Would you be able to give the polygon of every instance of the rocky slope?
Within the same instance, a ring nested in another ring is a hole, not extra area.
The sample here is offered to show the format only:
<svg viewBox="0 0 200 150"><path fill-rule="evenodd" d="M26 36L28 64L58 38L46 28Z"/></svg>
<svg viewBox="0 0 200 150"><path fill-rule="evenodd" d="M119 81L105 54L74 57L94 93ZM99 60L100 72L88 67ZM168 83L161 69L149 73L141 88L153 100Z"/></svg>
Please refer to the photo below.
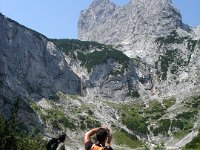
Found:
<svg viewBox="0 0 200 150"><path fill-rule="evenodd" d="M139 88L141 91L143 96L147 95L146 99L154 95L160 97L167 95L179 95L187 93L187 95L189 90L198 91L199 87L198 85L199 63L198 59L199 53L199 28L193 28L183 23L179 11L175 8L170 0L159 0L161 1L153 0L132 0L126 5L122 7L117 6L108 0L94 0L88 9L81 11L78 27L79 31L79 39L96 41L101 43L114 45L118 49L122 50L126 55L138 60L138 57L143 64L137 71L139 77L143 77L148 76L152 78L153 85L150 92L145 92L144 88Z"/></svg>
<svg viewBox="0 0 200 150"><path fill-rule="evenodd" d="M156 145L176 149L183 147L186 143L190 142L197 133L199 126L199 91L198 66L198 62L196 58L194 62L193 57L199 54L199 40L193 40L187 35L180 35L175 31L165 37L161 37L156 40L159 49L163 50L163 53L158 53L159 61L153 66L148 64L138 57L133 59L124 57L124 59L120 58L125 55L109 46L99 44L95 42L90 42L75 40L53 40L53 42L65 52L67 61L72 69L79 75L82 80L82 91L86 98L79 98L80 106L81 111L77 112L82 114L84 107L89 105L94 109L86 108L95 113L95 118L100 122L115 126L114 130L116 135L123 136L123 132L118 133L118 129L125 129L129 134L133 132L142 142L142 138L148 146L152 148ZM183 53L180 49L176 49L177 46L187 49L188 54ZM115 139L115 148L119 148L118 139ZM134 147L129 145L127 141L121 149L127 146ZM185 69L194 69L191 71L185 72ZM84 113L89 119L94 118ZM186 77L190 74L190 79ZM196 106L191 106L194 102ZM88 126L86 121L84 126ZM134 143L134 138L130 140ZM185 117L188 119L180 120ZM140 147L145 146L141 144Z"/></svg>

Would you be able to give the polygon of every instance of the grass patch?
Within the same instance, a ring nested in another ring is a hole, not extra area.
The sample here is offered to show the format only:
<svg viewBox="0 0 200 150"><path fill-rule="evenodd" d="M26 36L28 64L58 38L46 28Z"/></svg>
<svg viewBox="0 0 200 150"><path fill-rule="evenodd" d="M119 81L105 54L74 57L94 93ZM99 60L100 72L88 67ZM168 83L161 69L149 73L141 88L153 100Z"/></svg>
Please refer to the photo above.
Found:
<svg viewBox="0 0 200 150"><path fill-rule="evenodd" d="M115 144L120 145L126 146L130 148L138 148L143 146L143 143L137 139L137 137L133 135L127 133L126 131L122 130L118 130L114 132L113 135L113 139Z"/></svg>
<svg viewBox="0 0 200 150"><path fill-rule="evenodd" d="M167 109L163 108L163 106L159 102L155 100L156 101L150 101L149 106L148 108L144 110L146 117L147 118L149 118L151 120L156 120L163 116L165 114L165 110Z"/></svg>
<svg viewBox="0 0 200 150"><path fill-rule="evenodd" d="M35 102L31 102L30 104L31 108L35 111L33 112L36 112L40 114L41 114L41 109Z"/></svg>
<svg viewBox="0 0 200 150"><path fill-rule="evenodd" d="M169 108L175 104L176 103L176 99L173 97L169 99L164 99L162 102L165 108Z"/></svg>
<svg viewBox="0 0 200 150"><path fill-rule="evenodd" d="M174 133L174 137L178 139L180 139L185 136L190 132L182 130L180 131L178 131Z"/></svg>
<svg viewBox="0 0 200 150"><path fill-rule="evenodd" d="M143 135L148 133L147 124L145 119L140 113L140 111L133 108L129 108L129 109L127 108L121 115L122 123L126 125L127 127L128 128L134 132L138 134L142 134Z"/></svg>
<svg viewBox="0 0 200 150"><path fill-rule="evenodd" d="M198 132L199 132L198 134L190 143L186 144L186 146L182 149L185 150L199 150L200 149L200 128Z"/></svg>
<svg viewBox="0 0 200 150"><path fill-rule="evenodd" d="M86 116L79 116L79 126L81 129L82 130L89 129L87 128L91 129L92 128L101 126L101 123L98 121L90 117Z"/></svg>
<svg viewBox="0 0 200 150"><path fill-rule="evenodd" d="M65 115L62 111L55 109L47 109L49 110L45 110L45 115L42 116L44 117L42 117L45 122L48 123L46 122L51 122L53 127L57 129L61 129L61 126L59 125L63 125L65 129L66 128L74 129L75 127L75 126L68 118L67 119Z"/></svg>

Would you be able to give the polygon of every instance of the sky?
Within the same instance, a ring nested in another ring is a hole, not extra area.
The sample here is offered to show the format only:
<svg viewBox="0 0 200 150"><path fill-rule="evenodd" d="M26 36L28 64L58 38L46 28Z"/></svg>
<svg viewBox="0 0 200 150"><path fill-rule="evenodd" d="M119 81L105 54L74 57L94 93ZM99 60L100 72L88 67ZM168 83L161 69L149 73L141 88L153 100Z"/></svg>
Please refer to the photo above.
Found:
<svg viewBox="0 0 200 150"><path fill-rule="evenodd" d="M37 31L41 33L49 38L57 38L59 39L64 38L73 39L77 39L78 35L77 30L78 20L81 10L87 9L93 0L0 0L0 12L4 15L14 20L27 27ZM175 7L179 9L184 23L189 25L195 27L200 25L200 0L172 0ZM128 3L131 0L109 0L116 4L122 6Z"/></svg>

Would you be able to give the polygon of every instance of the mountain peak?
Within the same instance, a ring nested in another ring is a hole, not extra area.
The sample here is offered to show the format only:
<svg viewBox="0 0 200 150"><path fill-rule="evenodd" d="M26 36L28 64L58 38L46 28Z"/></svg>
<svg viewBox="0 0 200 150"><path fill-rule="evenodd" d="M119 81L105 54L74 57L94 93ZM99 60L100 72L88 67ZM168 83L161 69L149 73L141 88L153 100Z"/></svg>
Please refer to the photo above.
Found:
<svg viewBox="0 0 200 150"><path fill-rule="evenodd" d="M121 50L126 51L137 49L144 49L148 42L141 42L141 44L134 44L138 41L149 40L153 38L167 35L174 30L178 28L183 28L182 19L180 13L177 9L173 7L171 0L131 0L128 4L121 7L116 7L116 5L108 0L94 0L90 6L87 10L81 12L78 25L78 36L80 40L86 40L99 42L105 44L117 45L121 45ZM132 54L136 52L131 52Z"/></svg>
<svg viewBox="0 0 200 150"><path fill-rule="evenodd" d="M92 7L97 6L101 4L109 4L109 0L94 0L91 5Z"/></svg>

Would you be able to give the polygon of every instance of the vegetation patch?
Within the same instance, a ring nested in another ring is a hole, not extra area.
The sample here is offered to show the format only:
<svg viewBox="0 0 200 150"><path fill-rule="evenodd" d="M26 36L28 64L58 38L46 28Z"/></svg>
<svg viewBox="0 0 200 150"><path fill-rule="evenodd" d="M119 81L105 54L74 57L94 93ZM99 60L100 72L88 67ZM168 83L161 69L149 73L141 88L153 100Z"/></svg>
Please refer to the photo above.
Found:
<svg viewBox="0 0 200 150"><path fill-rule="evenodd" d="M113 137L114 143L118 145L122 145L126 146L130 148L134 148L132 149L136 148L144 146L143 145L143 143L137 139L137 137L133 135L126 132L125 130L121 129L122 130L118 130L113 133Z"/></svg>
<svg viewBox="0 0 200 150"><path fill-rule="evenodd" d="M128 64L127 66L129 59L125 54L124 54L120 51L113 49L104 49L101 51L95 51L91 53L85 54L81 52L77 52L77 57L81 62L82 60L82 64L81 65L86 67L90 73L92 67L93 68L95 66L103 63L107 61L106 60L110 58L114 59L124 66L122 70L123 73L124 69L128 67Z"/></svg>
<svg viewBox="0 0 200 150"><path fill-rule="evenodd" d="M163 107L162 104L155 100L156 101L151 101L150 100L149 107L144 110L144 114L145 112L146 119L155 120L156 120L162 117L165 113L166 108Z"/></svg>
<svg viewBox="0 0 200 150"><path fill-rule="evenodd" d="M49 100L56 102L58 102L60 98L59 97L58 95L54 94L49 96Z"/></svg>
<svg viewBox="0 0 200 150"><path fill-rule="evenodd" d="M196 95L198 96L194 96L188 99L188 101L184 102L186 107L187 107L194 110L195 108L195 110L199 110L200 106L200 96Z"/></svg>
<svg viewBox="0 0 200 150"><path fill-rule="evenodd" d="M185 112L181 114L178 114L172 121L171 128L171 132L175 134L176 136L176 134L180 134L180 132L184 132L183 131L187 133L193 128L193 123L196 119L195 117L197 113L198 112L194 111L192 112Z"/></svg>
<svg viewBox="0 0 200 150"><path fill-rule="evenodd" d="M180 37L176 31L175 30L173 31L168 35L165 37L160 37L155 40L155 42L160 46L158 47L162 47L164 45L171 44L175 44L175 43L179 44L184 43L182 42L190 37L185 37L187 36L183 37Z"/></svg>
<svg viewBox="0 0 200 150"><path fill-rule="evenodd" d="M31 107L34 111L35 112L39 114L42 114L41 108L34 102L31 102L30 105Z"/></svg>
<svg viewBox="0 0 200 150"><path fill-rule="evenodd" d="M89 129L87 128L91 129L92 128L101 126L101 123L99 121L87 116L79 116L79 121L80 119L79 125L82 130Z"/></svg>
<svg viewBox="0 0 200 150"><path fill-rule="evenodd" d="M53 127L57 129L62 129L60 125L63 125L65 129L66 128L74 129L75 127L75 125L68 119L66 117L64 113L64 112L61 111L56 109L48 109L46 110L45 111L45 115L43 115L43 119L47 124L47 122L51 122Z"/></svg>
<svg viewBox="0 0 200 150"><path fill-rule="evenodd" d="M22 131L20 127L21 125L19 124L23 124L19 119L17 116L18 116L19 108L19 102L17 101L12 108L11 112L11 116L7 119L5 119L0 113L0 137L1 135L0 142L0 149L3 150L16 150L20 149L27 150L34 149L41 150L45 149L46 145L46 141L43 140L41 136L36 133L35 131L33 132L24 132L24 127Z"/></svg>
<svg viewBox="0 0 200 150"><path fill-rule="evenodd" d="M193 52L196 46L196 45L200 45L200 40L192 40L190 37L188 40L187 47L190 51L191 49L191 52Z"/></svg>
<svg viewBox="0 0 200 150"><path fill-rule="evenodd" d="M179 36L177 32L176 31L172 31L168 36L164 37L160 37L155 40L156 43L158 44L159 48L172 44L181 44L185 41L187 44L187 49L188 49L190 53L187 57L185 61L180 55L181 50L176 49L172 50L165 50L164 54L160 56L158 60L155 64L155 66L157 70L157 74L162 80L166 80L167 78L167 73L168 69L172 74L175 74L180 66L187 66L189 63L191 58L191 54L194 50L197 45L200 45L200 40L192 40L192 38L188 36L182 36L184 37ZM169 69L170 66L170 71ZM158 69L159 67L159 71Z"/></svg>
<svg viewBox="0 0 200 150"><path fill-rule="evenodd" d="M175 104L176 103L176 99L173 97L169 99L164 99L162 102L165 108L169 108Z"/></svg>
<svg viewBox="0 0 200 150"><path fill-rule="evenodd" d="M130 90L129 92L129 96L133 98L139 98L140 96L139 92L135 89L136 90Z"/></svg>
<svg viewBox="0 0 200 150"><path fill-rule="evenodd" d="M157 134L168 135L168 132L170 127L171 121L168 119L161 119L163 120L159 120L157 123L157 126L159 127L154 128L152 131L154 135L155 136L159 135Z"/></svg>
<svg viewBox="0 0 200 150"><path fill-rule="evenodd" d="M103 44L98 43L93 41L82 41L75 39L51 39L52 42L59 48L68 55L73 52L77 50L79 50L83 52L84 51L88 51L92 49L102 49L107 47L108 48L112 46L107 46Z"/></svg>
<svg viewBox="0 0 200 150"><path fill-rule="evenodd" d="M200 130L199 128L198 134L190 143L186 144L186 146L182 149L185 150L199 150L200 148Z"/></svg>
<svg viewBox="0 0 200 150"><path fill-rule="evenodd" d="M0 80L0 87L3 87L4 83L3 84L3 80Z"/></svg>
<svg viewBox="0 0 200 150"><path fill-rule="evenodd" d="M187 61L184 61L184 59L180 57L180 50L176 49L172 50L166 50L166 52L162 55L160 55L158 60L155 64L155 68L157 69L157 74L162 80L166 80L167 78L167 73L169 69L170 65L171 67L170 73L174 74L179 70L177 69L181 66L185 66L189 64L188 63Z"/></svg>
<svg viewBox="0 0 200 150"><path fill-rule="evenodd" d="M128 128L134 132L135 133L143 135L148 133L147 124L145 118L141 115L139 110L132 108L127 108L121 115L122 123L126 125L127 127Z"/></svg>

